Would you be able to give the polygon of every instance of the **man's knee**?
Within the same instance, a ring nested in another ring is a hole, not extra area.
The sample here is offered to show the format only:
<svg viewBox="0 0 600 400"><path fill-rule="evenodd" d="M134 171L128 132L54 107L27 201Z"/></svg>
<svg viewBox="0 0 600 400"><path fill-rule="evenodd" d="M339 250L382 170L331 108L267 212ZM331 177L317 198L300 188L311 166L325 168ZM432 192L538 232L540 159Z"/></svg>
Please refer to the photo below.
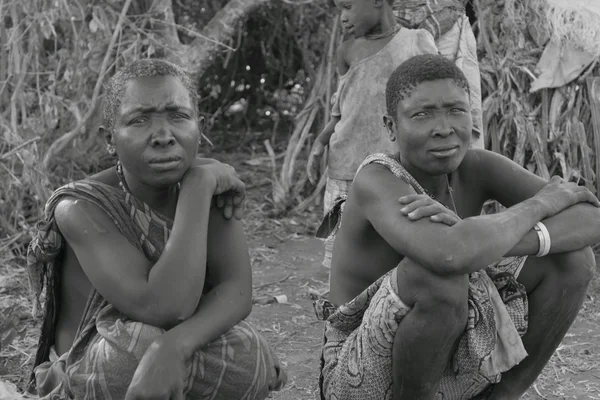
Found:
<svg viewBox="0 0 600 400"><path fill-rule="evenodd" d="M444 276L437 275L406 257L398 267L398 287L400 296L404 302L406 297L407 305L415 307L416 310L431 314L435 318L446 317L456 320L466 322L468 314L468 275Z"/></svg>
<svg viewBox="0 0 600 400"><path fill-rule="evenodd" d="M586 288L592 279L596 268L596 261L594 253L590 246L580 250L558 254L551 256L553 261L552 265L555 272L561 281L572 286L582 288Z"/></svg>

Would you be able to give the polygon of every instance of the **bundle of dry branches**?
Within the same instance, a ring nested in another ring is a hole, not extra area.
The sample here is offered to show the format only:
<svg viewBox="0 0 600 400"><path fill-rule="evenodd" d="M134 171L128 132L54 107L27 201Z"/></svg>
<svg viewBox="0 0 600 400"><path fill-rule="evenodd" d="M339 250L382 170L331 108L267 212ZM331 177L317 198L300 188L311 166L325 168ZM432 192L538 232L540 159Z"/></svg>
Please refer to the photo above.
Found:
<svg viewBox="0 0 600 400"><path fill-rule="evenodd" d="M531 83L536 78L535 70L546 45L552 36L551 28L547 19L547 2L543 0L528 1L520 0L475 0L478 13L478 40L483 102L484 125L488 142L487 147L511 158L520 165L545 178L555 174L584 184L594 192L600 193L600 183L596 177L600 174L600 163L596 156L600 153L600 127L594 128L593 108L590 103L594 97L590 95L590 77L599 75L598 59L572 82L559 88L546 88L530 93Z"/></svg>

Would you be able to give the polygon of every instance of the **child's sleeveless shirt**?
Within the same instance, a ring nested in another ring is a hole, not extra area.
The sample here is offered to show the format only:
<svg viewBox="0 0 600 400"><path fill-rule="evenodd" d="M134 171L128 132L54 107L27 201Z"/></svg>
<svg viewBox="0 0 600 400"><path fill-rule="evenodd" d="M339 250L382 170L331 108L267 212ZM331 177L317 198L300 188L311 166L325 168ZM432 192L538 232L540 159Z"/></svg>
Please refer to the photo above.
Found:
<svg viewBox="0 0 600 400"><path fill-rule="evenodd" d="M337 94L332 111L332 115L341 115L330 141L328 176L333 179L352 180L359 166L368 155L375 153L389 153L395 151L383 123L383 117L386 113L385 89L388 80L392 73L400 64L416 55L427 54L438 54L434 39L428 31L421 29L407 29L403 28L379 51L350 67L346 74L340 77Z"/></svg>

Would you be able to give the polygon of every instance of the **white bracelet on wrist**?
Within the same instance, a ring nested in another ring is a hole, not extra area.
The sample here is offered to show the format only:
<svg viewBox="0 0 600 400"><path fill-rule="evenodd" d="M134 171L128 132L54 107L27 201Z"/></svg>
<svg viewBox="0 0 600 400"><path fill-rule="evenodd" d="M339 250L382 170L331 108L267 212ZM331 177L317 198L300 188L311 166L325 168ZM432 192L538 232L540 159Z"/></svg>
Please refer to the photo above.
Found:
<svg viewBox="0 0 600 400"><path fill-rule="evenodd" d="M535 257L543 257L549 254L551 246L551 240L548 229L546 227L542 222L538 222L534 227L534 229L537 233L539 241L539 250Z"/></svg>

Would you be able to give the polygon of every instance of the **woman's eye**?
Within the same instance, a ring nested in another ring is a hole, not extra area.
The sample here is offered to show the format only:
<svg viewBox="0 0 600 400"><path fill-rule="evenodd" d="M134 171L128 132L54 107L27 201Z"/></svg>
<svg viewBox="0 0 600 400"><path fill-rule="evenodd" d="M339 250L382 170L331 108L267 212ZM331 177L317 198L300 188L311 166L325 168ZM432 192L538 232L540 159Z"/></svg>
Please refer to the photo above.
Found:
<svg viewBox="0 0 600 400"><path fill-rule="evenodd" d="M130 121L130 125L139 124L144 123L145 122L145 118L141 117L136 117Z"/></svg>

